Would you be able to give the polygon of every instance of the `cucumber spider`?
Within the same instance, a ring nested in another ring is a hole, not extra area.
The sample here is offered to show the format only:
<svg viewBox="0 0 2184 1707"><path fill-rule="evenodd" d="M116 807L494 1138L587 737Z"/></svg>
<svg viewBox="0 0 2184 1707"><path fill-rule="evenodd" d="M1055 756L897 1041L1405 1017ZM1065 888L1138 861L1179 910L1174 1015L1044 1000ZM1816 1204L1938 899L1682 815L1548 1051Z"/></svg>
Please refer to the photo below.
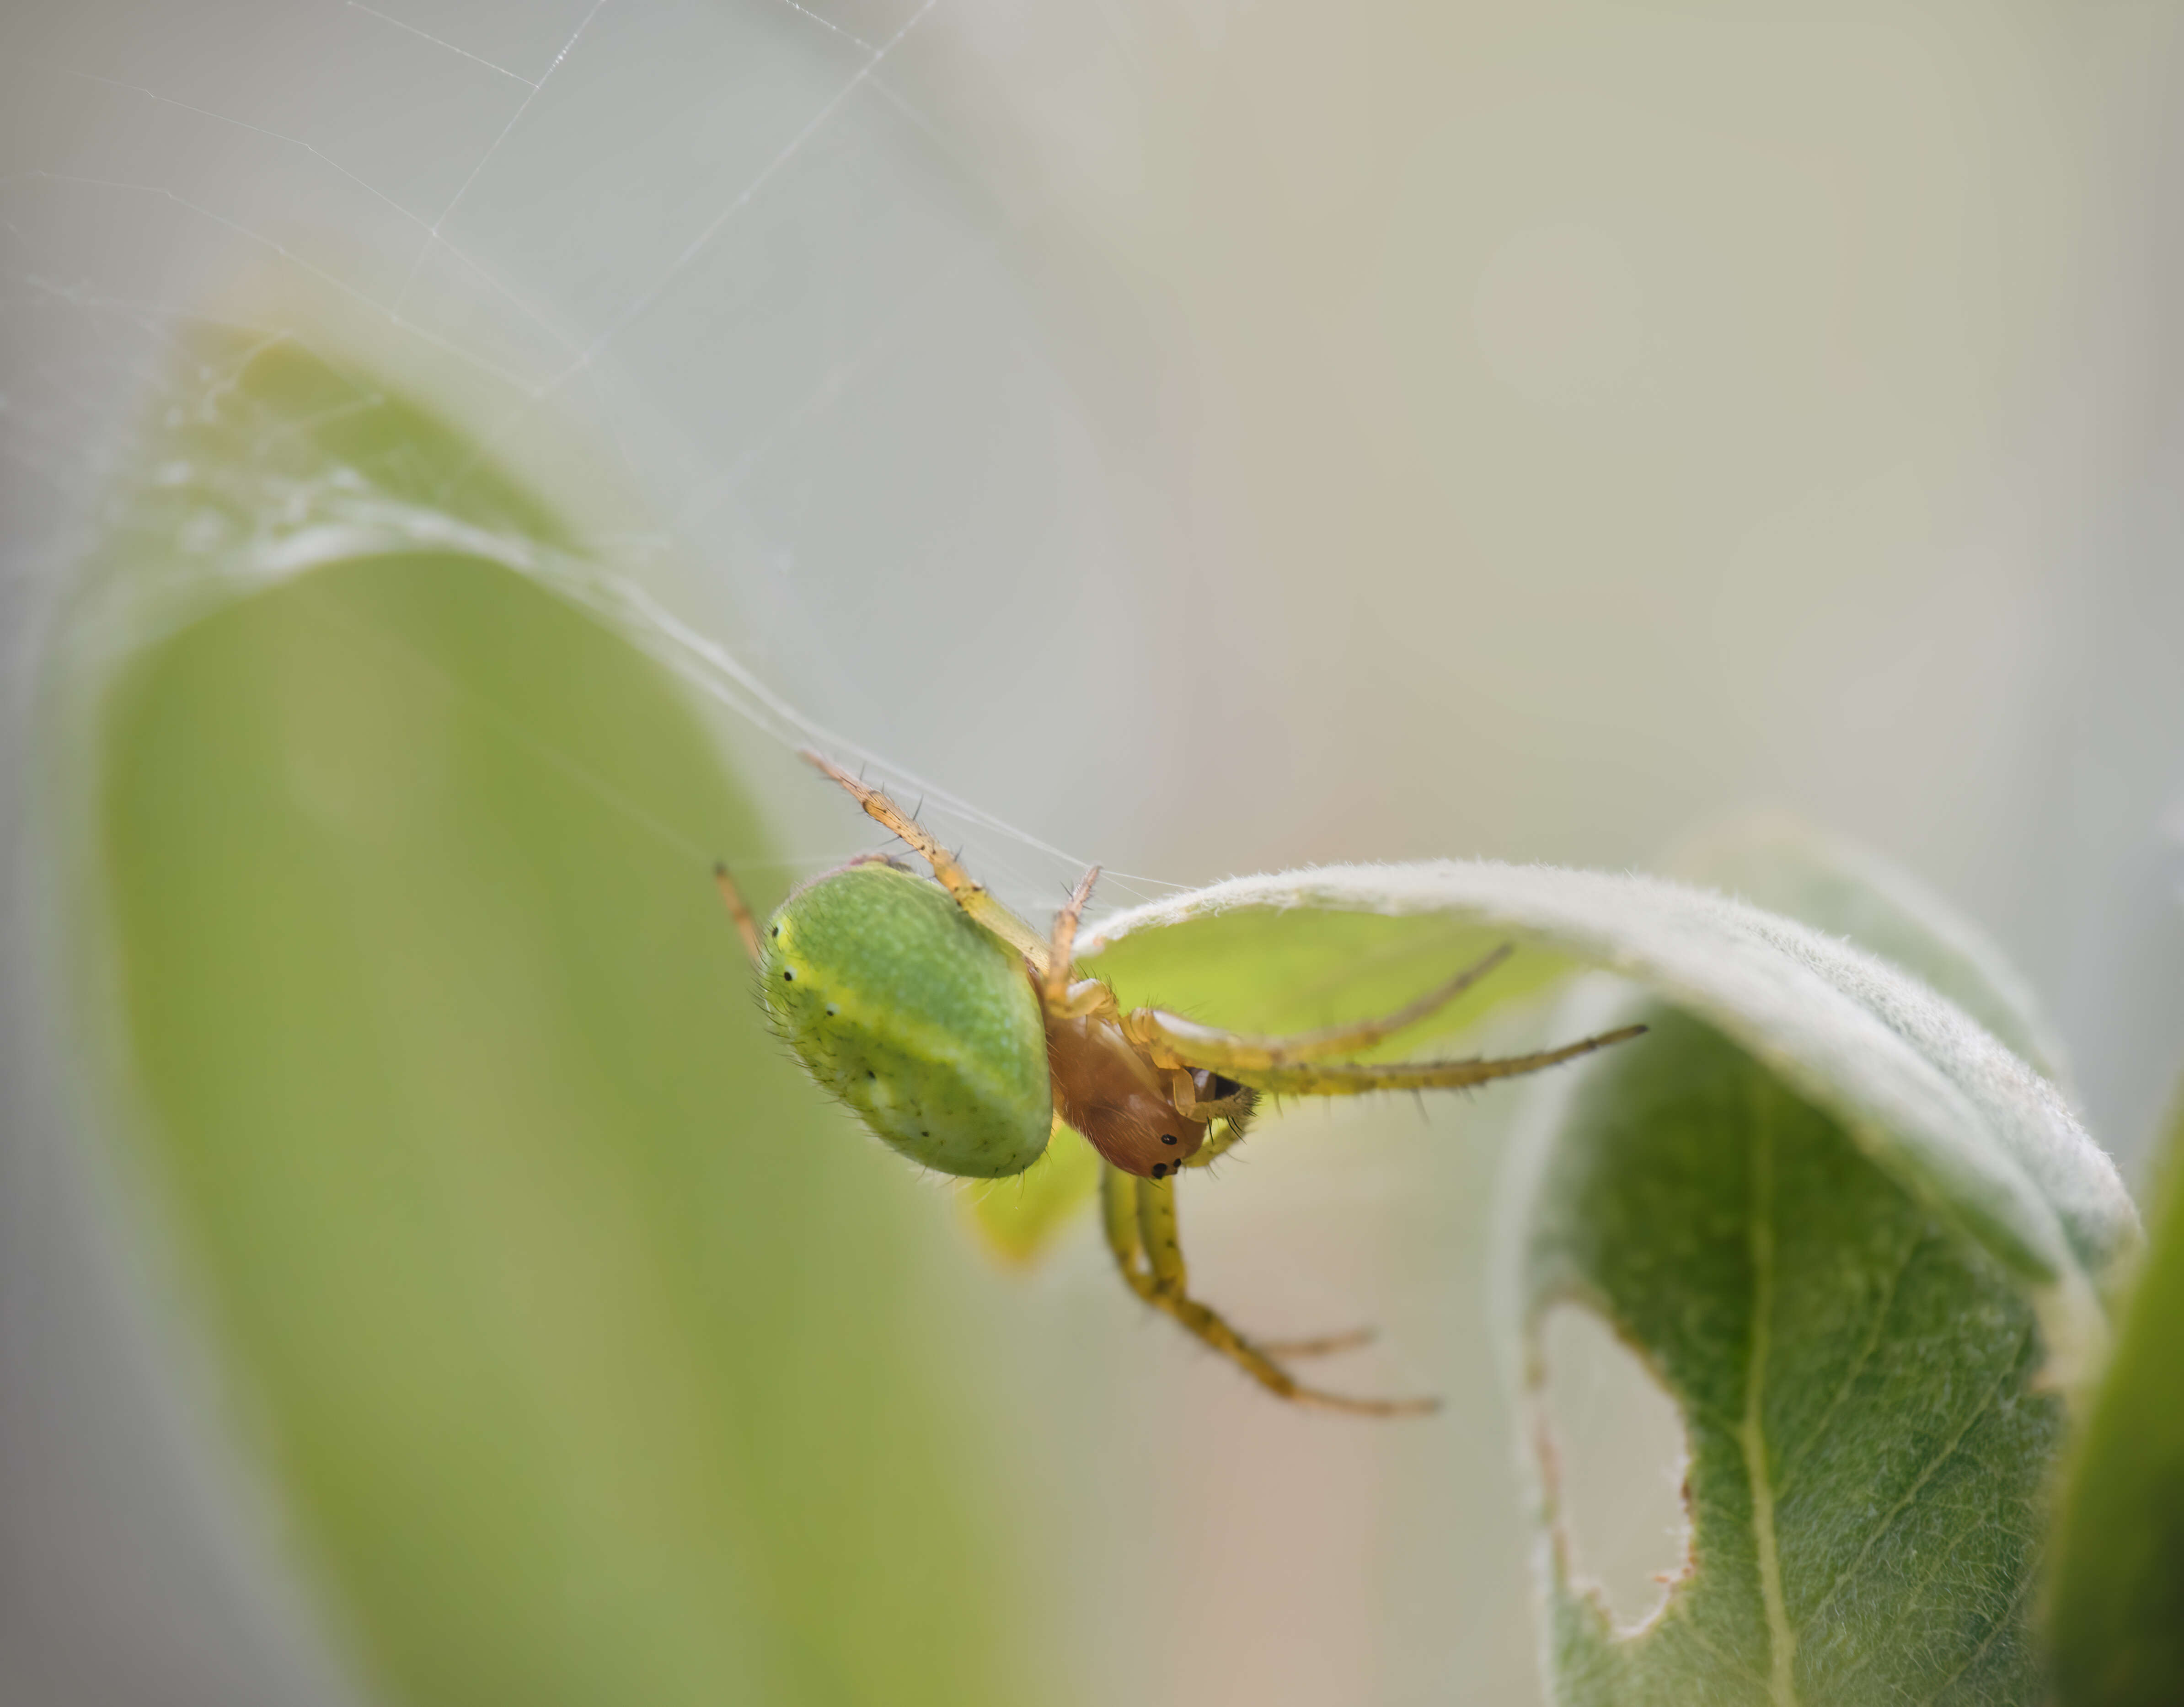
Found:
<svg viewBox="0 0 2184 1707"><path fill-rule="evenodd" d="M1368 1399L1326 1392L1297 1381L1283 1361L1348 1349L1368 1334L1288 1342L1249 1340L1190 1293L1178 1230L1174 1185L1183 1169L1203 1168L1242 1139L1262 1094L1319 1096L1473 1085L1546 1068L1638 1035L1644 1026L1628 1026L1555 1049L1497 1059L1368 1064L1340 1061L1424 1019L1489 973L1513 951L1506 945L1408 1006L1386 1016L1286 1037L1250 1036L1208 1027L1154 1007L1123 1011L1106 983L1072 976L1075 934L1100 869L1088 870L1044 938L1000 903L907 812L824 757L803 755L929 865L931 882L882 855L867 855L797 887L761 929L723 866L714 875L756 968L770 1020L821 1086L849 1105L883 1141L920 1163L951 1174L993 1179L1022 1173L1039 1158L1056 1126L1072 1128L1101 1156L1100 1197L1106 1241L1125 1281L1137 1295L1288 1401L1383 1417L1432 1410L1435 1399Z"/></svg>

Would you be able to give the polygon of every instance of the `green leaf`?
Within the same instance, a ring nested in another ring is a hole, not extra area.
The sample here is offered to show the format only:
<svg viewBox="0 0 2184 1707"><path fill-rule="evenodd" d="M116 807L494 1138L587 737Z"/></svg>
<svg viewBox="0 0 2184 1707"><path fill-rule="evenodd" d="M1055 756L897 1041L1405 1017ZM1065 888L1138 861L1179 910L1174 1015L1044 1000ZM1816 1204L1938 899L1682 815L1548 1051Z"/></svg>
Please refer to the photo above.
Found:
<svg viewBox="0 0 2184 1707"><path fill-rule="evenodd" d="M2184 1699L2184 1097L2181 1094L2166 1138L2149 1245L2122 1318L2109 1369L2089 1409L2059 1503L2049 1632L2059 1699L2068 1707L2166 1707Z"/></svg>
<svg viewBox="0 0 2184 1707"><path fill-rule="evenodd" d="M376 1695L411 1704L1002 1703L1030 1699L1028 1605L995 1487L1009 1445L984 1414L943 1283L953 1234L928 1194L816 1095L763 1031L743 952L710 884L714 854L765 870L766 830L670 679L623 641L508 566L571 545L567 532L440 422L287 342L259 349L210 332L187 349L173 414L152 434L75 630L81 646L58 702L92 723L98 786L82 824L87 1024L131 1088L114 1109L231 1395L226 1420L254 1457Z"/></svg>
<svg viewBox="0 0 2184 1707"><path fill-rule="evenodd" d="M1540 1083L1537 1118L1514 1161L1508 1311L1540 1463L1554 1685L1566 1703L2035 1699L2039 1684L2027 1632L2042 1494L2064 1420L2059 1392L2097 1364L2108 1335L2103 1296L2136 1234L2121 1183L2052 1085L1925 985L1852 946L1745 904L1658 879L1477 863L1329 869L1238 880L1106 921L1089 946L1134 1001L1191 989L1212 1020L1254 1027L1324 1023L1396 1005L1495 940L1518 941L1535 985L1572 962L1619 973L1581 984L1551 1030L1554 1041L1641 1017L1653 1033ZM1614 1633L1563 1542L1543 1408L1540 1331L1548 1310L1567 1301L1598 1311L1658 1376L1682 1411L1691 1449L1692 1560L1659 1615L1640 1634Z"/></svg>
<svg viewBox="0 0 2184 1707"><path fill-rule="evenodd" d="M1072 1222L1091 1205L1099 1188L1100 1158L1079 1135L1057 1124L1046 1152L1032 1168L1012 1178L965 1184L956 1188L967 1221L983 1249L1006 1267L1026 1268L1045 1255Z"/></svg>
<svg viewBox="0 0 2184 1707"><path fill-rule="evenodd" d="M2022 979L1981 929L1914 878L1863 847L1776 812L1735 820L1688 844L1668 864L1670 873L1714 888L1852 942L1922 979L2048 1078L2067 1086L2065 1052Z"/></svg>

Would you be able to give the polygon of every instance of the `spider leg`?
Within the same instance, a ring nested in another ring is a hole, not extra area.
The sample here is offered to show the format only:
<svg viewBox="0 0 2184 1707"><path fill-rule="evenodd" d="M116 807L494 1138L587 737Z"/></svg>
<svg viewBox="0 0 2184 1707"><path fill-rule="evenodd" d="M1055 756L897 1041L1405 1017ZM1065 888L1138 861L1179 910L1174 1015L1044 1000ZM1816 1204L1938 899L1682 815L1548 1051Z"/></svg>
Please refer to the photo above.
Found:
<svg viewBox="0 0 2184 1707"><path fill-rule="evenodd" d="M1134 1041L1148 1047L1162 1066L1188 1064L1238 1076L1239 1070L1271 1068L1356 1053L1420 1022L1461 995L1502 963L1514 951L1505 943L1440 987L1390 1015L1283 1037L1256 1036L1208 1027L1156 1008L1140 1008L1131 1012L1124 1028Z"/></svg>
<svg viewBox="0 0 2184 1707"><path fill-rule="evenodd" d="M1205 1168L1234 1148L1245 1135L1243 1121L1240 1118L1226 1120L1217 1133L1211 1134L1197 1152L1180 1163L1178 1167Z"/></svg>
<svg viewBox="0 0 2184 1707"><path fill-rule="evenodd" d="M763 957L763 949L755 914L740 892L724 862L716 862L713 869L713 876L722 899L734 923L748 955L754 965L760 963Z"/></svg>
<svg viewBox="0 0 2184 1707"><path fill-rule="evenodd" d="M1221 1125L1217 1134L1211 1132L1201 1148L1178 1166L1205 1167L1234 1146L1242 1139L1258 1102L1258 1092L1234 1080L1227 1080L1228 1093L1211 1098L1201 1094L1202 1089L1216 1089L1224 1081L1208 1071L1176 1068L1167 1074L1170 1102L1184 1118ZM1202 1088L1199 1080L1211 1081Z"/></svg>
<svg viewBox="0 0 2184 1707"><path fill-rule="evenodd" d="M1120 1019L1120 1007L1108 985L1095 979L1072 980L1074 940L1083 910L1101 872L1096 864L1087 870L1055 920L1047 963L1038 981L1042 1006L1051 1019L1071 1019L1100 1014Z"/></svg>
<svg viewBox="0 0 2184 1707"><path fill-rule="evenodd" d="M1212 1073L1176 1067L1166 1074L1170 1103L1184 1119L1205 1123L1210 1132L1198 1150L1177 1166L1206 1167L1241 1141L1258 1100L1258 1092L1229 1079L1228 1093L1213 1098L1201 1095L1201 1090L1217 1087L1222 1081ZM1218 1122L1218 1133L1210 1130ZM1201 1079L1211 1082L1201 1087Z"/></svg>
<svg viewBox="0 0 2184 1707"><path fill-rule="evenodd" d="M1648 1029L1641 1024L1624 1027L1551 1050L1506 1057L1439 1062L1382 1063L1313 1063L1240 1071L1244 1081L1262 1091L1279 1094L1330 1096L1362 1094L1382 1090L1462 1087L1541 1070L1640 1035Z"/></svg>
<svg viewBox="0 0 2184 1707"><path fill-rule="evenodd" d="M1274 1358L1299 1358L1332 1355L1362 1347L1377 1338L1377 1330L1369 1327L1335 1334L1284 1341L1263 1341L1257 1343L1260 1350Z"/></svg>
<svg viewBox="0 0 2184 1707"><path fill-rule="evenodd" d="M1418 1415L1438 1408L1435 1399L1371 1400L1328 1392L1301 1384L1262 1348L1245 1339L1217 1313L1189 1296L1187 1271L1179 1245L1172 1181L1139 1179L1107 1166L1102 1171L1102 1213L1108 1244L1125 1280L1139 1297L1229 1359L1279 1397L1307 1406L1373 1416ZM1290 1355L1306 1355L1356 1342L1352 1336L1336 1341L1306 1342Z"/></svg>
<svg viewBox="0 0 2184 1707"><path fill-rule="evenodd" d="M931 866L934 876L969 918L1023 955L1043 979L1047 973L1049 944L976 881L950 852L881 790L872 788L817 753L806 750L800 756L850 794L866 813L905 842Z"/></svg>
<svg viewBox="0 0 2184 1707"><path fill-rule="evenodd" d="M1041 990L1043 1001L1050 1012L1062 1011L1067 1005L1073 957L1073 944L1081 915L1100 873L1096 864L1088 869L1054 922L1049 958L1044 973Z"/></svg>
<svg viewBox="0 0 2184 1707"><path fill-rule="evenodd" d="M1178 1067L1167 1070L1170 1102L1184 1118L1209 1123L1217 1119L1226 1120L1240 1130L1256 1106L1256 1093L1231 1079L1227 1091L1220 1091L1221 1076L1206 1070ZM1221 1092L1212 1096L1205 1094L1208 1090Z"/></svg>

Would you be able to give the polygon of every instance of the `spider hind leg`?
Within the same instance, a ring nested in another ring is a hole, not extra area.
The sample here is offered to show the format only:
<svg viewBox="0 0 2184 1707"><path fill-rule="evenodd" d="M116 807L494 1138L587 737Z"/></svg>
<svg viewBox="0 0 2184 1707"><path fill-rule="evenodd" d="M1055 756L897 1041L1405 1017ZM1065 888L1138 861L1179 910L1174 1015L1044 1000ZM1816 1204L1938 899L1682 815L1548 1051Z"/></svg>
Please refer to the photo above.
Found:
<svg viewBox="0 0 2184 1707"><path fill-rule="evenodd" d="M850 795L866 813L905 842L931 867L933 876L968 917L1023 956L1043 979L1048 965L1049 943L1014 915L972 877L958 859L923 828L914 814L905 812L887 794L866 784L814 750L804 750L800 756Z"/></svg>

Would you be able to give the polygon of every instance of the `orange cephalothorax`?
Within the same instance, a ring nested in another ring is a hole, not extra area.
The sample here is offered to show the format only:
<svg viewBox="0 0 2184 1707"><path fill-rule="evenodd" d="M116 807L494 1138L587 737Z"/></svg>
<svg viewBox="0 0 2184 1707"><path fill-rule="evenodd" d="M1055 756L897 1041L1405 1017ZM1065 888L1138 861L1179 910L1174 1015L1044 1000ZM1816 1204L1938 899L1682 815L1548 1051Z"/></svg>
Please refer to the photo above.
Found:
<svg viewBox="0 0 2184 1707"><path fill-rule="evenodd" d="M1045 1021L1048 1056L1056 1109L1066 1124L1084 1136L1111 1166L1139 1177L1162 1178L1173 1172L1203 1144L1208 1123L1178 1113L1167 1079L1125 1036L1117 1018L1108 1012L1068 1016L1048 1012Z"/></svg>

